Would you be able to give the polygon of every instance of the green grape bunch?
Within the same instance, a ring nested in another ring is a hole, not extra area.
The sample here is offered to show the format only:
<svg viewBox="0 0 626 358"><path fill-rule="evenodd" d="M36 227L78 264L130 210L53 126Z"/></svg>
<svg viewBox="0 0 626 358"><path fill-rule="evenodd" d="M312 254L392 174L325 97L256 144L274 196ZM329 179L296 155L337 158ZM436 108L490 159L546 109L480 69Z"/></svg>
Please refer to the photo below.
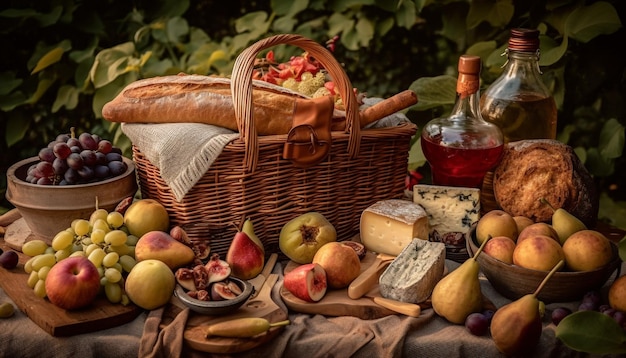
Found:
<svg viewBox="0 0 626 358"><path fill-rule="evenodd" d="M44 241L37 239L26 242L22 248L22 252L31 258L24 265L24 271L30 275L27 281L28 287L32 288L36 296L43 298L47 296L45 290L45 280L51 267L62 260L74 256L83 256L88 258L97 269L100 275L100 281L104 294L109 302L127 305L130 301L124 290L124 278L132 269L136 263L134 249L139 238L129 234L124 224L124 218L121 212L96 208L88 220L84 219L75 219L68 228L57 233L49 245Z"/></svg>

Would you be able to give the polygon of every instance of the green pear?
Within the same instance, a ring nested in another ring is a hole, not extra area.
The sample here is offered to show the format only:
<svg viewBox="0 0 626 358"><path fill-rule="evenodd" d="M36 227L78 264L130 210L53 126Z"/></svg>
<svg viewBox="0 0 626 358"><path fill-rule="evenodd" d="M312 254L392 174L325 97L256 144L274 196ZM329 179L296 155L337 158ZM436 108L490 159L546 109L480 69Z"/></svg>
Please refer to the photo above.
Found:
<svg viewBox="0 0 626 358"><path fill-rule="evenodd" d="M562 246L570 236L576 232L587 229L586 225L580 220L566 210L562 208L555 209L547 200L541 199L542 203L546 204L553 210L552 221L552 226L557 233L561 244Z"/></svg>
<svg viewBox="0 0 626 358"><path fill-rule="evenodd" d="M262 242L255 233L252 220L249 218L245 220L241 231L242 231L247 234L249 238L259 246L263 252L264 255L265 253L264 246Z"/></svg>
<svg viewBox="0 0 626 358"><path fill-rule="evenodd" d="M469 258L458 267L440 280L434 287L431 297L432 306L435 312L440 316L455 324L463 324L469 314L481 311L483 306L483 298L479 278L480 266L476 259L483 249L485 245L491 237L484 240L479 248L473 256Z"/></svg>
<svg viewBox="0 0 626 358"><path fill-rule="evenodd" d="M542 302L537 299L537 296L551 276L563 266L564 262L562 259L547 275L534 293L525 295L518 299L510 303L503 306L497 310L492 318L490 329L493 341L500 352L509 356L518 354L526 350L530 350L536 346L540 339L542 332Z"/></svg>

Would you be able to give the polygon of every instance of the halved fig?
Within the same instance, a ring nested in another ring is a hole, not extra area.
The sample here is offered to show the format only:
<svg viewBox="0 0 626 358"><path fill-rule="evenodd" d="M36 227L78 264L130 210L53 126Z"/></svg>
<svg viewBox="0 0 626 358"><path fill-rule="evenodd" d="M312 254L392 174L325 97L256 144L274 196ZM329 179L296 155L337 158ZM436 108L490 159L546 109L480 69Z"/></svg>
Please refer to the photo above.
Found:
<svg viewBox="0 0 626 358"><path fill-rule="evenodd" d="M215 282L211 287L211 298L216 297L216 295L222 299L233 299L237 297L238 295L231 290L228 283L224 281L219 281L221 282Z"/></svg>
<svg viewBox="0 0 626 358"><path fill-rule="evenodd" d="M191 247L195 254L197 259L203 260L209 257L210 252L210 248L206 243L192 242L192 246Z"/></svg>
<svg viewBox="0 0 626 358"><path fill-rule="evenodd" d="M231 269L229 265L226 261L220 259L219 254L216 253L212 254L210 260L204 265L208 273L208 283L211 283L225 280L229 277L231 273Z"/></svg>
<svg viewBox="0 0 626 358"><path fill-rule="evenodd" d="M188 268L180 268L176 270L175 276L177 281L185 290L190 291L195 291L196 289L193 270Z"/></svg>

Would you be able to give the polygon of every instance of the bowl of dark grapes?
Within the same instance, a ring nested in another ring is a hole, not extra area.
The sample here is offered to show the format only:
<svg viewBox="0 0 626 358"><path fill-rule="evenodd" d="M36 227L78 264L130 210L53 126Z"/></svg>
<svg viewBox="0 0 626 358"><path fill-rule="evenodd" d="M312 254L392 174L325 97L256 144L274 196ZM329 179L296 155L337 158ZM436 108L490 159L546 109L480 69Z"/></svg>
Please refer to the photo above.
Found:
<svg viewBox="0 0 626 358"><path fill-rule="evenodd" d="M120 202L126 198L134 196L138 188L133 161L123 156L120 148L114 146L110 140L102 138L98 135L84 132L77 136L72 129L71 133L60 134L45 147L40 149L37 156L22 160L12 165L7 171L7 186L6 199L18 209L22 217L34 235L49 243L57 233L69 227L74 219L81 218L87 219L96 208L102 208L112 212Z"/></svg>

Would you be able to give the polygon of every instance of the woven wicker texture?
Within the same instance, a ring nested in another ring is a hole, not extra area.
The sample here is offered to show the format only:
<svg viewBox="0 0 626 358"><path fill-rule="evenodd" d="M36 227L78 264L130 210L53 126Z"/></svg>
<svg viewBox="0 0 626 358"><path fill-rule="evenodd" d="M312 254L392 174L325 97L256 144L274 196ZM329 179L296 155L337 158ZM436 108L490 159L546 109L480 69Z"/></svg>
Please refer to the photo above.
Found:
<svg viewBox="0 0 626 358"><path fill-rule="evenodd" d="M336 228L339 240L349 239L359 232L360 215L363 210L378 200L403 197L409 147L411 138L416 132L416 125L408 123L386 128L362 129L356 124L359 117L358 107L350 81L331 53L318 44L297 35L277 35L258 42L241 53L235 63L232 81L233 100L241 137L227 145L208 171L180 202L176 200L170 189L160 176L159 169L147 160L135 145L133 151L142 197L157 199L167 208L173 225L181 225L193 240L210 240L211 251L225 255L243 218L252 218L257 236L263 241L267 253L279 252L278 241L280 230L286 222L298 215L313 211L321 212ZM251 76L253 61L261 50L279 44L295 45L315 56L329 72L339 88L346 107L347 132L333 132L330 154L322 163L307 169L296 168L291 162L281 157L287 135L258 136L254 130L254 123L252 119Z"/></svg>

